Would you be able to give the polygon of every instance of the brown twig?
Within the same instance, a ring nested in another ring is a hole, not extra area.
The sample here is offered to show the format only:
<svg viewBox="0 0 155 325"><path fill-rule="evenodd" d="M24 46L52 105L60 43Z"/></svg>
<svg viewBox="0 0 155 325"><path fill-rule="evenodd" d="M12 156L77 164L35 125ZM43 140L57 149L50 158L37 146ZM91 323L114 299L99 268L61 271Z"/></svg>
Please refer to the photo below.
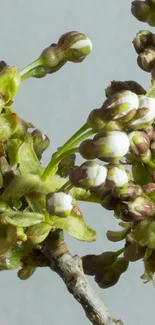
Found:
<svg viewBox="0 0 155 325"><path fill-rule="evenodd" d="M64 242L55 237L57 237L58 233L54 235L56 240L53 247L53 235L50 235L42 247L42 251L49 260L50 262L50 268L58 274L62 279L66 285L68 290L74 297L82 306L89 320L95 325L123 325L122 321L114 319L108 310L105 304L99 298L91 287L83 271L81 258L77 256L72 256L68 251L66 246Z"/></svg>

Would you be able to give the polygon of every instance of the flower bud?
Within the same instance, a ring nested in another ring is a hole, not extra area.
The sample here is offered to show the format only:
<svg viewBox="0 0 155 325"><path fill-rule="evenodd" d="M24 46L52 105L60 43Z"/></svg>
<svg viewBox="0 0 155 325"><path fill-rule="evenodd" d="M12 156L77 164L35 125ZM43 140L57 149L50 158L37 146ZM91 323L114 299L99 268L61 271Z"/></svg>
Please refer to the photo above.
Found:
<svg viewBox="0 0 155 325"><path fill-rule="evenodd" d="M120 188L117 188L113 190L113 195L117 198L118 198L123 201L128 201L133 200L137 197L142 195L143 194L143 190L141 186L137 184L136 184L133 182L129 182L128 184Z"/></svg>
<svg viewBox="0 0 155 325"><path fill-rule="evenodd" d="M135 224L133 229L132 230L132 239L136 242L141 246L144 247L148 246L150 248L155 249L155 222L151 220L147 219L144 220L139 222Z"/></svg>
<svg viewBox="0 0 155 325"><path fill-rule="evenodd" d="M144 192L154 203L155 199L155 183L150 183L146 184L144 187L143 185Z"/></svg>
<svg viewBox="0 0 155 325"><path fill-rule="evenodd" d="M134 242L132 243L127 243L124 250L124 256L125 260L129 261L130 262L134 262L138 260L143 258L144 257L145 249L136 243Z"/></svg>
<svg viewBox="0 0 155 325"><path fill-rule="evenodd" d="M71 195L63 192L58 192L54 193L48 193L46 197L46 208L49 214L52 215L56 215L60 217L67 217L70 213L73 208L72 200L73 202L73 200Z"/></svg>
<svg viewBox="0 0 155 325"><path fill-rule="evenodd" d="M154 214L155 208L154 210L154 205L152 201L143 197L137 197L134 201L130 202L129 201L128 207L129 215L134 219L135 217L135 220L142 220L146 218L152 217Z"/></svg>
<svg viewBox="0 0 155 325"><path fill-rule="evenodd" d="M50 46L44 49L39 58L40 64L45 69L49 69L54 67L58 65L60 61L62 61L64 58L64 51L63 49L59 49L58 51L58 47L57 44L51 44ZM44 69L44 73L46 72Z"/></svg>
<svg viewBox="0 0 155 325"><path fill-rule="evenodd" d="M114 210L119 202L119 199L113 196L113 194L111 190L110 188L110 190L106 190L100 195L101 205L103 207L107 210Z"/></svg>
<svg viewBox="0 0 155 325"><path fill-rule="evenodd" d="M125 260L124 257L118 257L120 258L116 258L118 259L114 262L113 267L119 274L121 274L125 272L126 272L127 268L128 270L128 265L129 265L128 261Z"/></svg>
<svg viewBox="0 0 155 325"><path fill-rule="evenodd" d="M122 187L123 186L128 183L128 175L124 166L122 165L116 165L118 166L112 165L108 165L107 167L108 171L107 176L107 180L106 184L108 188Z"/></svg>
<svg viewBox="0 0 155 325"><path fill-rule="evenodd" d="M57 174L61 176L62 177L67 177L74 168L76 166L74 166L75 164L76 156L75 154L71 154L69 155L68 155L60 161L59 165L58 166Z"/></svg>
<svg viewBox="0 0 155 325"><path fill-rule="evenodd" d="M127 90L132 92L138 95L146 94L146 90L138 83L132 80L127 80L129 81L112 81L110 85L110 86L107 87L105 91L106 97L108 98L117 93L122 91L126 91Z"/></svg>
<svg viewBox="0 0 155 325"><path fill-rule="evenodd" d="M36 129L31 133L31 134L33 138L33 144L34 150L39 160L41 159L42 155L43 152L49 147L50 141L48 137L43 133L40 130Z"/></svg>
<svg viewBox="0 0 155 325"><path fill-rule="evenodd" d="M147 22L149 14L150 14L151 10L151 9L150 5L143 1L139 1L139 0L137 1L133 1L132 4L131 11L134 17L138 19L139 21L143 22Z"/></svg>
<svg viewBox="0 0 155 325"><path fill-rule="evenodd" d="M128 135L130 142L130 146L131 152L138 156L145 153L149 148L150 146L150 141L149 136L145 133L147 132L139 131L134 131L128 134Z"/></svg>
<svg viewBox="0 0 155 325"><path fill-rule="evenodd" d="M104 117L102 111L99 109L96 109L92 110L88 117L87 122L90 128L91 127L92 129L101 130L104 128L105 124Z"/></svg>
<svg viewBox="0 0 155 325"><path fill-rule="evenodd" d="M82 261L83 265L84 273L88 275L95 275L97 270L103 269L105 267L113 264L117 258L119 254L119 250L118 252L108 251L109 252L105 252L99 255L87 255L82 257Z"/></svg>
<svg viewBox="0 0 155 325"><path fill-rule="evenodd" d="M103 270L99 270L95 277L95 280L99 286L101 288L105 289L115 285L118 281L120 277L120 275L113 267L109 266L108 266Z"/></svg>
<svg viewBox="0 0 155 325"><path fill-rule="evenodd" d="M64 53L64 60L74 62L80 62L84 60L86 56L90 54L92 50L92 43L88 37L85 34L77 32L78 31L72 31L67 33L66 33L60 37L59 41L58 42L58 47L59 49L63 49Z"/></svg>
<svg viewBox="0 0 155 325"><path fill-rule="evenodd" d="M155 98L145 96L141 96L139 99L139 109L148 109L148 111L143 117L136 119L130 123L131 126L135 128L144 128L150 126L154 120L155 116Z"/></svg>
<svg viewBox="0 0 155 325"><path fill-rule="evenodd" d="M96 157L96 152L95 148L96 149L95 145L91 139L87 139L85 140L80 144L79 148L79 152L83 158L88 160L95 159Z"/></svg>
<svg viewBox="0 0 155 325"><path fill-rule="evenodd" d="M133 118L138 108L139 102L138 96L130 91L126 90L127 91L123 91L116 93L110 97L106 100L101 108L101 110L103 113L106 119L112 120L111 119L117 120L126 121L126 122ZM130 118L127 118L127 114L129 117ZM129 112L130 114L129 116L128 114Z"/></svg>
<svg viewBox="0 0 155 325"><path fill-rule="evenodd" d="M70 181L74 186L79 187L86 189L89 189L94 188L100 186L105 183L105 182L107 175L107 168L104 166L99 166L96 162L90 161L91 162L88 161L84 163L79 167L75 169L70 173L69 177Z"/></svg>
<svg viewBox="0 0 155 325"><path fill-rule="evenodd" d="M153 68L155 64L155 48L153 47L148 47L150 48L146 48L144 52L140 53L137 59L137 62L140 68L145 71L150 73Z"/></svg>
<svg viewBox="0 0 155 325"><path fill-rule="evenodd" d="M135 39L134 37L133 44L135 49L138 54L144 52L146 48L147 48L152 45L153 47L153 33L147 30L142 30L137 33Z"/></svg>
<svg viewBox="0 0 155 325"><path fill-rule="evenodd" d="M128 136L124 132L118 131L113 131L109 132L101 132L96 135L93 139L93 143L95 148L96 158L97 158L104 161L113 162L119 161L124 155L128 152L130 143L129 142Z"/></svg>
<svg viewBox="0 0 155 325"><path fill-rule="evenodd" d="M29 265L25 266L19 270L17 274L20 279L22 280L26 280L32 276L36 269L36 267L34 266L27 266Z"/></svg>

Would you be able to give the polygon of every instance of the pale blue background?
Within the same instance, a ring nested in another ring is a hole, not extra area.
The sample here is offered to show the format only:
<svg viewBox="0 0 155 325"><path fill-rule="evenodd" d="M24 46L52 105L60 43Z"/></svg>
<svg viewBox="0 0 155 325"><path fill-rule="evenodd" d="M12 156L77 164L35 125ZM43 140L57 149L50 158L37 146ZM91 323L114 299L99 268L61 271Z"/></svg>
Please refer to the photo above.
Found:
<svg viewBox="0 0 155 325"><path fill-rule="evenodd" d="M24 82L14 104L18 113L24 118L31 121L51 138L51 148L45 156L44 163L50 157L52 152L66 140L78 128L84 123L91 109L99 107L104 99L104 89L112 79L118 80L133 79L140 82L145 86L149 86L149 75L141 71L136 64L136 56L131 43L134 36L139 29L147 29L147 25L138 22L130 15L130 5L131 1L127 0L40 0L27 1L21 0L3 0L1 4L0 33L0 59L6 60L8 64L17 65L20 69L28 63L35 59L45 47L58 40L59 36L65 32L72 30L78 30L86 33L93 41L93 51L91 56L81 64L69 64L56 74L41 80L33 79ZM2 325L47 325L51 324L58 325L85 325L90 324L80 306L69 294L60 278L47 269L37 271L30 280L23 282L17 278L16 272L1 272L0 277L0 319ZM155 290L151 284L144 285L140 277L143 271L142 263L134 263L116 286L108 290L103 291L93 284L98 293L105 301L112 313L123 320L125 325L154 325ZM82 207L87 221L98 230L98 242L91 244L81 243L67 237L69 247L73 253L85 254L89 252L94 253L113 248L112 244L108 243L104 234L107 229L116 228L116 224L111 215L98 206L82 204Z"/></svg>

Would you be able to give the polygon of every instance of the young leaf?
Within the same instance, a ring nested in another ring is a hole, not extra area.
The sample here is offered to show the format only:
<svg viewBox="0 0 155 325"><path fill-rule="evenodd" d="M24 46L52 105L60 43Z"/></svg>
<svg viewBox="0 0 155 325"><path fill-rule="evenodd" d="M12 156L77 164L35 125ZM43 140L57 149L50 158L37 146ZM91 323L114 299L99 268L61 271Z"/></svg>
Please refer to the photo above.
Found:
<svg viewBox="0 0 155 325"><path fill-rule="evenodd" d="M135 180L136 184L141 185L141 186L149 183L150 181L151 183L151 177L148 171L144 165L140 164L133 164L132 167L132 173L134 178L134 182Z"/></svg>
<svg viewBox="0 0 155 325"><path fill-rule="evenodd" d="M64 218L59 217L55 216L51 216L50 219L50 224L51 224L53 229L60 229L64 230L70 234L73 237L81 241L84 241L91 242L96 240L96 234L95 230L88 226L85 222L83 217L77 214L73 213L71 213L68 217Z"/></svg>
<svg viewBox="0 0 155 325"><path fill-rule="evenodd" d="M29 241L34 244L38 244L44 241L44 240L48 235L52 227L53 226L51 226L45 222L42 222L36 225L31 226L27 229L26 234L28 238Z"/></svg>
<svg viewBox="0 0 155 325"><path fill-rule="evenodd" d="M21 146L20 147L18 152L19 170L22 175L30 174L34 174L41 175L43 172L43 168L40 163L35 153L33 146L33 141L31 136L29 135L28 134L25 138L25 140Z"/></svg>
<svg viewBox="0 0 155 325"><path fill-rule="evenodd" d="M7 145L6 149L9 159L9 161L10 167L16 166L14 165L18 164L18 150L22 142L20 139L10 139L7 141Z"/></svg>
<svg viewBox="0 0 155 325"><path fill-rule="evenodd" d="M42 220L43 222L45 218L43 214L28 212L18 212L9 211L2 213L1 218L1 223L6 224L10 224L16 226L23 227L27 227L40 223Z"/></svg>

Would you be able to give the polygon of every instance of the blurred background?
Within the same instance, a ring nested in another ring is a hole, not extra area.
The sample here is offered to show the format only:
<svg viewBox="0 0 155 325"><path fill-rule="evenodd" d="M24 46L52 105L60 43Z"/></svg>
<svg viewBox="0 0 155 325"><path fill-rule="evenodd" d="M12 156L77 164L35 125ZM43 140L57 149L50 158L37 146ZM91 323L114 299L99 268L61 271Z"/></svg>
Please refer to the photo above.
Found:
<svg viewBox="0 0 155 325"><path fill-rule="evenodd" d="M148 74L139 69L136 63L136 54L132 45L132 41L136 33L141 29L148 29L147 25L139 23L130 13L131 0L56 0L35 0L31 1L17 0L3 0L1 4L1 12L0 27L1 35L0 58L11 65L15 65L21 69L39 56L42 50L53 42L57 42L58 38L67 31L75 30L86 33L93 43L93 53L80 64L67 64L57 73L42 79L32 79L24 81L13 106L21 117L32 122L51 138L51 147L44 156L44 165L50 158L52 153L68 139L85 121L89 113L92 109L100 107L105 98L104 90L112 80L127 80L132 79L141 83L143 87L149 88L150 79ZM38 269L30 280L23 282L17 278L16 271L3 271L0 275L0 305L1 325L46 325L50 324L83 325L90 324L81 307L71 296L60 278L48 269ZM110 289L102 290L90 279L92 285L107 305L116 318L121 318L125 325L135 325L139 322L143 325L152 325L154 314L154 300L155 290L152 283L144 284L140 278L144 268L140 261L131 265L127 273L121 276L119 283ZM101 253L105 251L120 248L119 244L114 245L107 240L105 234L108 229L117 229L117 224L112 215L99 206L91 204L81 204L86 221L98 231L98 240L94 243L81 243L66 236L67 243L72 253L83 255L90 253Z"/></svg>

